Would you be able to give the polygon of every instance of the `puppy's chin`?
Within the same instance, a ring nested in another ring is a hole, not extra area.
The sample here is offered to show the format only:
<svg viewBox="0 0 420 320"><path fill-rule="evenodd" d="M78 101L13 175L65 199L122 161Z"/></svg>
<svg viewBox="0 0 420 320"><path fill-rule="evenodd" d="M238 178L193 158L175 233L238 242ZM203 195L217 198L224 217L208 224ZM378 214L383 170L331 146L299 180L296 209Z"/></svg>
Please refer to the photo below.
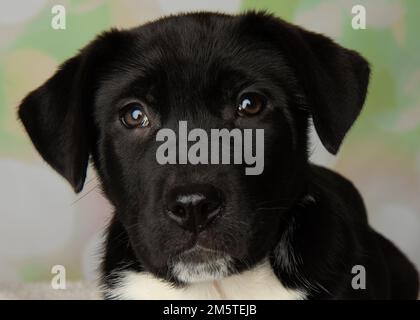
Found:
<svg viewBox="0 0 420 320"><path fill-rule="evenodd" d="M208 249L197 245L190 249L183 252L171 261L171 271L173 276L178 280L186 284L193 283L217 280L229 276L233 271L233 267L232 258L227 254Z"/></svg>

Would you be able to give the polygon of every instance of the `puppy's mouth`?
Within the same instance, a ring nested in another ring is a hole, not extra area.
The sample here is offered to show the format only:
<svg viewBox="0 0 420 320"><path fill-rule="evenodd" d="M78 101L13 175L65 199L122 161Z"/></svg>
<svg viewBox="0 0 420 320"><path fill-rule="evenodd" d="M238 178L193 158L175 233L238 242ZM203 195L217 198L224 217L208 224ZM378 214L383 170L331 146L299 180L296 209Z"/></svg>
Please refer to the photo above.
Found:
<svg viewBox="0 0 420 320"><path fill-rule="evenodd" d="M207 262L219 259L224 257L228 254L197 244L188 249L182 252L175 257L174 261L181 261L185 263L200 263Z"/></svg>
<svg viewBox="0 0 420 320"><path fill-rule="evenodd" d="M232 258L226 253L207 248L199 245L196 245L191 248L186 250L179 254L170 261L170 266L173 276L183 283L191 283L216 280L227 276L232 273Z"/></svg>

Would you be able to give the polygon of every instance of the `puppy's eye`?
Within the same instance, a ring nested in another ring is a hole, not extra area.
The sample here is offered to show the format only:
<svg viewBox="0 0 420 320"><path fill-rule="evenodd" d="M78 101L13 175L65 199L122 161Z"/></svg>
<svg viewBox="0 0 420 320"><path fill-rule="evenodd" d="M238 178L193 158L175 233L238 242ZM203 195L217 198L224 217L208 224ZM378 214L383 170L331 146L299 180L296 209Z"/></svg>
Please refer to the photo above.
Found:
<svg viewBox="0 0 420 320"><path fill-rule="evenodd" d="M128 128L132 129L137 127L142 128L149 126L149 120L145 112L144 113L144 109L140 103L135 103L135 102L127 105L122 109L120 115L120 119L123 125Z"/></svg>
<svg viewBox="0 0 420 320"><path fill-rule="evenodd" d="M266 98L262 95L258 93L252 92L248 92L250 93L245 93L240 97L237 111L240 116L252 116L257 114L263 110L265 108L266 104Z"/></svg>

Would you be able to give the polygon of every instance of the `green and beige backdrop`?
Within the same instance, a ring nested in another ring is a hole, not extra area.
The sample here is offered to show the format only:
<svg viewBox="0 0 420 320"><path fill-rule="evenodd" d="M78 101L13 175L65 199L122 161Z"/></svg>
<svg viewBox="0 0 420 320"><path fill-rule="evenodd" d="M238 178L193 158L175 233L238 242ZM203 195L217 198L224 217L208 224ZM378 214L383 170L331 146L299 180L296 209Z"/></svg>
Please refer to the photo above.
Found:
<svg viewBox="0 0 420 320"><path fill-rule="evenodd" d="M114 26L131 27L170 13L195 10L214 10L234 13L249 9L265 9L285 19L331 36L340 43L361 52L372 63L373 73L368 98L363 113L347 138L338 157L329 156L317 139L313 138L313 160L333 168L353 180L364 196L372 225L397 243L420 268L420 5L420 1L364 0L210 0L206 1L188 0L90 0L86 1L66 0L59 1L37 0L0 0L0 282L24 282L47 281L51 278L51 266L60 264L66 266L68 279L95 279L99 254L98 247L102 238L101 231L110 217L111 208L100 194L92 171L82 194L74 195L70 187L43 162L33 148L16 117L16 107L25 94L39 85L53 73L57 65L73 55L99 32ZM367 30L353 30L351 26L351 8L357 4L365 5L367 12ZM65 30L51 29L51 8L57 4L64 5L67 13Z"/></svg>

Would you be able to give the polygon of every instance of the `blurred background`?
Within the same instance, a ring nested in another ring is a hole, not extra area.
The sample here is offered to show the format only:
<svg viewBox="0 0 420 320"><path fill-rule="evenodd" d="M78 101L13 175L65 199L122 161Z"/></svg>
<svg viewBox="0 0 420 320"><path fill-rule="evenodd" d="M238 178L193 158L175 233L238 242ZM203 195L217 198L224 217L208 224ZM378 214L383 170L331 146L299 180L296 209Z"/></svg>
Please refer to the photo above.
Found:
<svg viewBox="0 0 420 320"><path fill-rule="evenodd" d="M287 20L330 36L343 45L361 52L371 63L373 71L368 98L363 113L347 137L338 157L329 156L314 134L313 139L313 161L333 168L353 181L365 199L371 223L376 229L391 239L420 267L420 1L365 0L207 0L124 0L120 1L92 0L85 1L67 0L58 1L38 0L0 0L0 283L50 281L52 265L65 265L68 280L94 279L100 255L98 248L102 240L102 232L110 217L112 210L100 193L92 169L82 194L74 195L71 188L40 159L16 117L16 107L24 96L47 79L61 62L72 56L98 33L111 27L132 27L165 15L182 11L208 10L235 13L250 9L263 9ZM366 6L367 29L355 31L352 26L352 7L358 4ZM66 8L66 30L55 30L51 27L52 7L58 3Z"/></svg>

